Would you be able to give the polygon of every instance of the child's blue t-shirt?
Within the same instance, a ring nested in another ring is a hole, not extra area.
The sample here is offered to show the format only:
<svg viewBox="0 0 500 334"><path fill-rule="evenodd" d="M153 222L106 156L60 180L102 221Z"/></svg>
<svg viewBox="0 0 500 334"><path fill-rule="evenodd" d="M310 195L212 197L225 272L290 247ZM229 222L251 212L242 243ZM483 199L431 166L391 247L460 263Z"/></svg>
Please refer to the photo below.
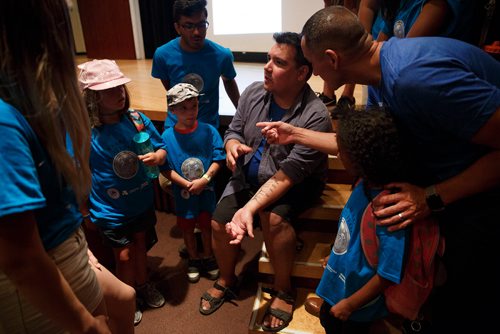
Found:
<svg viewBox="0 0 500 334"><path fill-rule="evenodd" d="M0 99L0 112L2 116L0 120L0 130L2 137L0 144L1 157L0 164L0 217L34 210L36 220L42 242L46 250L52 249L62 243L80 226L82 219L73 191L64 181L53 165L35 133L24 117L13 107Z"/></svg>
<svg viewBox="0 0 500 334"><path fill-rule="evenodd" d="M162 138L166 146L168 154L167 156L169 168L188 180L193 180L201 177L209 168L213 162L225 160L226 156L224 149L222 140L218 132L213 126L201 122L197 122L196 130L190 132L184 133L179 132L173 127L166 129L162 135ZM197 217L200 212L207 212L211 213L215 210L216 199L212 180L204 191L199 195L191 195L185 190L174 183L172 184L176 206L176 215L185 218L189 219Z"/></svg>
<svg viewBox="0 0 500 334"><path fill-rule="evenodd" d="M360 234L361 218L369 202L363 190L362 182L359 182L353 191L341 214L339 222L337 235L328 262L316 291L318 295L331 305L333 305L350 296L366 284L377 273L383 278L398 284L402 277L406 243L406 230L400 230L389 233L385 227L377 226L376 233L379 240L379 262L377 268L372 268L367 261L362 248ZM387 315L384 296L381 294L366 305L352 313L349 319L355 321L370 321L381 318ZM376 192L371 193L375 196Z"/></svg>
<svg viewBox="0 0 500 334"><path fill-rule="evenodd" d="M138 160L133 138L138 132L130 119L124 114L119 122L114 124L105 124L92 129L90 163L92 174L92 188L90 198L90 211L93 222L102 227L113 229L122 226L154 206L154 197L153 180L147 177L142 162ZM140 113L145 126L144 131L149 133L151 142L155 151L161 148L165 148L158 132L151 121L144 114Z"/></svg>

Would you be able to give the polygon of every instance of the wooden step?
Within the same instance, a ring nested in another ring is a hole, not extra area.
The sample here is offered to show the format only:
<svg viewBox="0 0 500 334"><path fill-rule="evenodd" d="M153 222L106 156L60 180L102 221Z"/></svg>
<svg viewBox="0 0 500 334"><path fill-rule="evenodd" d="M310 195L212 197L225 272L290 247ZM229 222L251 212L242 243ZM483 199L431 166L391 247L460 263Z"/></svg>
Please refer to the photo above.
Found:
<svg viewBox="0 0 500 334"><path fill-rule="evenodd" d="M319 318L306 311L304 305L307 298L312 297L319 297L315 294L314 289L296 288L297 292L292 322L287 327L278 333L285 334L321 334L325 333L324 328L321 326ZM249 325L249 334L256 334L269 333L262 330L261 325L265 312L272 298L268 293L262 291L262 287L271 287L270 285L259 282ZM401 324L401 320L390 316L385 319L381 319L374 322L370 330L370 334L403 334Z"/></svg>
<svg viewBox="0 0 500 334"><path fill-rule="evenodd" d="M345 168L340 158L339 158L335 155L329 155L328 158L328 169L333 170L345 170Z"/></svg>
<svg viewBox="0 0 500 334"><path fill-rule="evenodd" d="M315 279L320 279L323 272L323 268L321 264L321 259L330 254L331 248L331 244L334 240L335 236L333 233L329 233L306 231L299 231L298 236L304 243L303 248L297 252L292 273L292 277L301 277ZM263 242L261 254L259 261L259 272L266 274L274 274L273 268L270 262L264 243Z"/></svg>
<svg viewBox="0 0 500 334"><path fill-rule="evenodd" d="M314 290L310 289L298 288L297 293L293 318L289 326L277 333L288 334L317 334L324 333L324 330L320 323L318 318L310 314L305 310L304 303L307 297L315 296ZM249 334L258 334L267 333L260 328L265 312L272 298L269 294L262 291L263 283L259 283L249 326Z"/></svg>
<svg viewBox="0 0 500 334"><path fill-rule="evenodd" d="M351 185L354 181L354 177L346 170L340 158L334 155L329 155L328 160L327 183L347 184Z"/></svg>
<svg viewBox="0 0 500 334"><path fill-rule="evenodd" d="M299 217L299 219L325 220L330 221L337 221L343 208L345 205L351 193L351 185L345 184L327 184L319 201L316 205L303 212Z"/></svg>

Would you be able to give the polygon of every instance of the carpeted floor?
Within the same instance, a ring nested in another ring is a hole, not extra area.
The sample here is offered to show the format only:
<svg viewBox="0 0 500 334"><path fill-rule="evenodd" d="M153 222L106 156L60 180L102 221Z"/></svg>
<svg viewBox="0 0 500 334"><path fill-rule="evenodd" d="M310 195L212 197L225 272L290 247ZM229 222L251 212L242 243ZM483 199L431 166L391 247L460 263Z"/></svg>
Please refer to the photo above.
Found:
<svg viewBox="0 0 500 334"><path fill-rule="evenodd" d="M165 296L167 301L164 307L157 309L148 309L144 311L142 322L135 329L137 334L154 333L195 333L214 334L218 333L233 334L248 333L248 326L252 310L259 276L257 269L262 241L262 235L260 230L255 230L255 241L247 238L243 242L241 255L236 270L241 283L239 299L231 303L226 303L217 311L211 315L204 316L199 313L198 308L201 295L212 285L213 281L203 278L196 284L189 283L185 277L186 261L179 256L178 249L183 242L181 231L175 226L175 215L157 211L157 225L158 243L148 252L148 267L151 279ZM100 261L106 265L106 255L100 251ZM89 245L93 248L93 239L89 237Z"/></svg>

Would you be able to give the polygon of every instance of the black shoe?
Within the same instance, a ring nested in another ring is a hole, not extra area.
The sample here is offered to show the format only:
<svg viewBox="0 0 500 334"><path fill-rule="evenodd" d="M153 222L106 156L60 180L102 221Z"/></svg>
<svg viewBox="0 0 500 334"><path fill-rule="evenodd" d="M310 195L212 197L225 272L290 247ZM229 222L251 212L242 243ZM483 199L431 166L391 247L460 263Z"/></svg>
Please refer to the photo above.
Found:
<svg viewBox="0 0 500 334"><path fill-rule="evenodd" d="M203 273L207 278L211 280L215 280L218 279L219 275L219 270L218 265L215 258L213 256L211 257L202 259L203 269Z"/></svg>
<svg viewBox="0 0 500 334"><path fill-rule="evenodd" d="M178 247L179 256L184 259L188 259L189 258L189 254L187 250L187 248L185 244L183 244Z"/></svg>

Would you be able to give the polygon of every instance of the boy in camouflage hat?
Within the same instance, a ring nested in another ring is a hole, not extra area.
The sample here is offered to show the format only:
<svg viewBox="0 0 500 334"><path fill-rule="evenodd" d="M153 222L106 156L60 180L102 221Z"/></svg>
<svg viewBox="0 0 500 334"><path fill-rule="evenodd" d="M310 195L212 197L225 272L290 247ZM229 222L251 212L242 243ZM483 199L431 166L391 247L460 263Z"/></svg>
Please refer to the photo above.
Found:
<svg viewBox="0 0 500 334"><path fill-rule="evenodd" d="M187 274L188 280L193 283L197 282L202 274L213 280L217 279L219 275L219 270L212 252L211 243L211 218L217 202L212 179L219 169L226 156L223 147L223 142L218 132L213 126L197 120L198 114L198 96L201 95L193 85L186 83L179 83L166 92L169 111L177 117L177 122L174 127L167 128L162 136L164 142L167 148L169 169L161 174L172 181L172 187L176 207L177 223L183 233L184 240L189 256ZM196 227L200 229L203 243L203 252L198 252L194 231Z"/></svg>

